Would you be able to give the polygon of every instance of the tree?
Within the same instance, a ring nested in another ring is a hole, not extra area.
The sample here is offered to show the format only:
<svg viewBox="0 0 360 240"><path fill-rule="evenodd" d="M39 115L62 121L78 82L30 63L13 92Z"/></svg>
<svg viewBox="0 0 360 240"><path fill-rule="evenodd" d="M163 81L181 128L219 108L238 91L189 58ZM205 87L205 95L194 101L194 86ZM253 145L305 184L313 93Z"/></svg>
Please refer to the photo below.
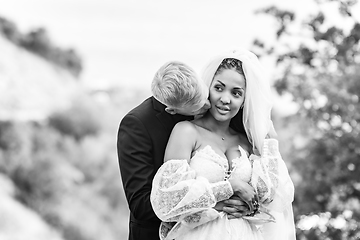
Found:
<svg viewBox="0 0 360 240"><path fill-rule="evenodd" d="M335 0L317 1L319 5L337 4L341 17L351 23L347 29L327 24L328 15L320 10L317 15L310 16L303 22L299 32L294 32L296 16L294 12L274 7L270 7L257 11L271 16L278 24L278 28L275 32L277 43L266 44L258 39L254 41L254 50L259 56L269 55L275 57L279 71L275 84L275 88L279 94L290 94L299 108L296 114L286 119L288 126L301 126L301 131L296 133L306 140L301 145L293 144L291 153L293 167L300 178L296 185L295 204L296 223L298 228L297 239L360 239L360 150L360 106L359 102L360 92L360 25L353 16L352 9L357 2L353 0L343 1Z"/></svg>
<svg viewBox="0 0 360 240"><path fill-rule="evenodd" d="M54 46L48 34L47 30L41 27L32 30L26 34L20 33L15 23L4 18L0 16L0 34L6 37L10 41L20 47L22 47L42 57L58 66L59 66L69 71L74 77L79 77L83 69L83 65L82 60L78 53L73 49L62 49L58 47Z"/></svg>

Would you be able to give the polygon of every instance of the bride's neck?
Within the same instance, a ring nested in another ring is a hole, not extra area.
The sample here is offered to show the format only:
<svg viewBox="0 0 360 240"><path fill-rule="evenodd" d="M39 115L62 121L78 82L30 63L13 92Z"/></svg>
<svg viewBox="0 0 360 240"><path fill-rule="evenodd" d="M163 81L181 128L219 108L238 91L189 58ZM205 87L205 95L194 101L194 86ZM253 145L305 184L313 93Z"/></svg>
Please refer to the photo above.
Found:
<svg viewBox="0 0 360 240"><path fill-rule="evenodd" d="M230 120L226 121L219 121L214 118L211 114L208 114L204 116L202 120L204 127L211 131L212 132L217 133L221 135L225 134L223 133L228 133L229 131Z"/></svg>

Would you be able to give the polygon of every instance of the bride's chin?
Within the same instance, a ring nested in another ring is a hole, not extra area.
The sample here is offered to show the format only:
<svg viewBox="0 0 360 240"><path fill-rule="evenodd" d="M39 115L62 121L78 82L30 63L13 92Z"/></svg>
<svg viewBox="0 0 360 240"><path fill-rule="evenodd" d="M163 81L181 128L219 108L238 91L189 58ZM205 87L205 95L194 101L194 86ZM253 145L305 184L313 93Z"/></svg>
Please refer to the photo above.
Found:
<svg viewBox="0 0 360 240"><path fill-rule="evenodd" d="M218 109L214 109L211 111L210 112L212 116L216 121L223 122L231 119L232 118L230 112L226 114L220 113L220 112L216 110Z"/></svg>
<svg viewBox="0 0 360 240"><path fill-rule="evenodd" d="M219 114L214 116L215 120L220 121L218 122L222 122L226 121L231 120L230 116L228 115L221 115Z"/></svg>

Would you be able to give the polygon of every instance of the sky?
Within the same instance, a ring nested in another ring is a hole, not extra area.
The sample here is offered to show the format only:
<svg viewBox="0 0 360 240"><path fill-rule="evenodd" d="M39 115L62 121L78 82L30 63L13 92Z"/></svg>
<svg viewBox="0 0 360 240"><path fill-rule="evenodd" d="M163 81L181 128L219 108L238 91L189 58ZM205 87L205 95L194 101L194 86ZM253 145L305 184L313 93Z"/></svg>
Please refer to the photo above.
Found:
<svg viewBox="0 0 360 240"><path fill-rule="evenodd" d="M138 0L127 1L122 0L0 0L0 15L14 22L22 33L43 26L47 31L52 42L61 48L72 48L76 50L83 60L84 69L81 76L81 81L88 87L98 88L116 86L132 86L146 88L150 88L151 81L158 68L167 61L174 60L183 61L199 72L208 60L213 56L222 51L240 47L249 48L254 38L258 37L269 40L274 37L275 22L269 17L254 14L254 10L265 7L275 5L283 9L289 9L301 16L316 10L316 6L313 0L302 0L300 5L298 0L254 0L250 1L238 0Z"/></svg>

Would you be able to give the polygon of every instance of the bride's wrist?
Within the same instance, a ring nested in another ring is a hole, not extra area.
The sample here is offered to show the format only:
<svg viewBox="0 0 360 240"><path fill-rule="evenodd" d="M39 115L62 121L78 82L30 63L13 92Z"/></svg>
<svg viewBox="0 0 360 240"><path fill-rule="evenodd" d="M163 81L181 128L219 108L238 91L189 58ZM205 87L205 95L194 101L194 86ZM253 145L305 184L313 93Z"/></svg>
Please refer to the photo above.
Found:
<svg viewBox="0 0 360 240"><path fill-rule="evenodd" d="M239 182L231 178L228 179L228 180L234 192L237 192L241 190L239 184L237 183Z"/></svg>

